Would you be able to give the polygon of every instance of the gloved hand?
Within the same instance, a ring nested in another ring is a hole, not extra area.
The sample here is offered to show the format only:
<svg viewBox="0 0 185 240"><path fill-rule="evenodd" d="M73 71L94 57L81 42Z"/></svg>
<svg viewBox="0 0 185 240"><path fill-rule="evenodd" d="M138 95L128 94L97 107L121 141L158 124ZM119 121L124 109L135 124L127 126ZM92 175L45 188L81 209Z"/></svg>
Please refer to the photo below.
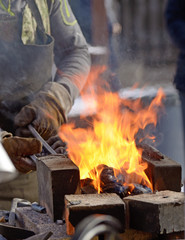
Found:
<svg viewBox="0 0 185 240"><path fill-rule="evenodd" d="M53 150L55 150L56 153L65 155L66 157L68 153L67 152L67 144L63 141L61 139L58 135L56 135L51 137L47 140L47 143L51 146Z"/></svg>
<svg viewBox="0 0 185 240"><path fill-rule="evenodd" d="M33 101L29 104L23 107L20 111L15 118L15 124L18 128L15 135L26 137L31 136L29 131L26 126L31 123L41 136L46 140L50 137L57 134L59 128L66 120L65 116L71 107L70 98L68 91L63 87L56 83L50 83L41 91L39 93Z"/></svg>
<svg viewBox="0 0 185 240"><path fill-rule="evenodd" d="M26 173L32 170L36 170L36 166L34 162L30 159L27 156L39 153L42 151L42 145L40 141L34 138L26 138L16 137L10 136L12 137L6 137L2 139L2 144L9 156L17 170L22 173Z"/></svg>

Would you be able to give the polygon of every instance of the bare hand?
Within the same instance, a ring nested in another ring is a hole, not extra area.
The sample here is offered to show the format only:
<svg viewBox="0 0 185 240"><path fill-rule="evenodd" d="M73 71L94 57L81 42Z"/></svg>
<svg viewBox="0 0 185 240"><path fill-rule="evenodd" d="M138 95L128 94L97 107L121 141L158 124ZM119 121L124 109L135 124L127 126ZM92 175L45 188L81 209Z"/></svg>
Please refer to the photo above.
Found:
<svg viewBox="0 0 185 240"><path fill-rule="evenodd" d="M117 22L118 23L114 23L112 27L112 30L113 34L118 35L122 32L122 28L121 24Z"/></svg>

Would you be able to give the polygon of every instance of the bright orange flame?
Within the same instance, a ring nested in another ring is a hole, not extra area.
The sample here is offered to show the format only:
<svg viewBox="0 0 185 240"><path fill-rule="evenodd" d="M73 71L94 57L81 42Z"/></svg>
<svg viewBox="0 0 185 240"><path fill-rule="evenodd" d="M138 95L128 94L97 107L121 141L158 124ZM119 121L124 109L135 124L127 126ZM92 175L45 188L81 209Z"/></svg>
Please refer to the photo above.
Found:
<svg viewBox="0 0 185 240"><path fill-rule="evenodd" d="M75 124L67 124L62 126L59 134L62 139L68 143L68 150L71 160L79 167L81 179L89 178L94 179L94 184L100 193L100 184L98 167L102 164L106 165L115 169L115 174L122 173L126 173L125 180L125 184L140 183L151 188L153 187L144 171L147 167L147 163L142 161L142 149L137 149L135 139L139 130L144 129L151 124L156 125L157 121L157 113L164 95L162 89L159 89L158 93L155 99L151 102L149 106L143 106L140 99L136 100L121 99L117 93L112 93L103 91L97 95L93 92L93 96L89 94L85 96L85 101L90 104L92 99L96 104L96 114L91 125L86 128L75 128ZM155 136L144 136L153 138Z"/></svg>

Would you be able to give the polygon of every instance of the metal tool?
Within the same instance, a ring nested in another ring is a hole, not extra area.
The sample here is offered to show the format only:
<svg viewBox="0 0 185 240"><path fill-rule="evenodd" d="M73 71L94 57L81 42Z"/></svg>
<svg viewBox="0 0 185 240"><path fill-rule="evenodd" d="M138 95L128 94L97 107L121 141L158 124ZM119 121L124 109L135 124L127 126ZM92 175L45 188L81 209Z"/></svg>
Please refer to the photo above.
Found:
<svg viewBox="0 0 185 240"><path fill-rule="evenodd" d="M82 220L77 226L75 230L75 233L71 239L72 240L90 240L96 236L99 236L100 239L110 240L111 239L116 240L120 240L119 236L118 234L122 232L122 228L121 224L118 219L112 216L108 215L96 214L92 214L94 215L90 215Z"/></svg>
<svg viewBox="0 0 185 240"><path fill-rule="evenodd" d="M56 154L55 150L52 149L49 145L41 136L34 127L30 124L29 123L28 128L34 137L38 139L42 144L45 149L46 151L47 149L47 152L52 154ZM37 158L36 155L30 155L31 160L35 163L37 162Z"/></svg>
<svg viewBox="0 0 185 240"><path fill-rule="evenodd" d="M37 160L37 159L36 155L31 155L29 156L32 161L36 164Z"/></svg>
<svg viewBox="0 0 185 240"><path fill-rule="evenodd" d="M34 202L31 204L31 208L35 211L41 213L46 213L46 208L40 205L36 202Z"/></svg>
<svg viewBox="0 0 185 240"><path fill-rule="evenodd" d="M13 198L10 212L9 213L9 217L8 221L9 225L14 226L16 225L16 215L15 211L18 206L18 204L22 203L23 205L23 203L28 205L29 203L30 205L32 204L28 201L24 199L18 198Z"/></svg>
<svg viewBox="0 0 185 240"><path fill-rule="evenodd" d="M38 139L39 141L40 139L40 141L43 145L43 146L49 153L54 154L58 154L55 152L56 151L52 149L49 145L40 135L36 130L30 123L28 126L28 128L34 137Z"/></svg>

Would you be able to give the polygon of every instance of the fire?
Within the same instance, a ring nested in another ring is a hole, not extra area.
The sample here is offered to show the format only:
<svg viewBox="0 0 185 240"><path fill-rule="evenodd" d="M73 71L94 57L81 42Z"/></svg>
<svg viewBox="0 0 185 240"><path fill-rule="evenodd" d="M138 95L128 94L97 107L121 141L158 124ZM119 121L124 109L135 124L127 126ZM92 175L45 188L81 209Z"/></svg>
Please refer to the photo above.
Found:
<svg viewBox="0 0 185 240"><path fill-rule="evenodd" d="M159 89L157 96L151 102L149 106L143 106L143 105L140 99L135 100L121 99L117 93L108 92L103 90L96 95L94 90L92 94L84 94L84 102L91 105L88 106L92 108L92 103L96 110L92 120L87 128L78 128L73 124L66 124L61 127L59 134L62 139L67 142L69 155L71 159L80 169L80 179L90 178L94 180L94 184L99 193L101 191L100 176L102 170L101 166L105 165L114 169L115 176L122 174L124 177L125 185L130 185L134 183L142 184L152 189L152 185L145 173L145 169L147 168L147 163L142 161L142 150L137 148L136 140L139 131L144 130L147 126L152 125L156 126L158 114L158 110L162 104L162 100L164 96L162 89ZM143 136L139 141L143 141L144 138L150 138L154 140L155 136Z"/></svg>

